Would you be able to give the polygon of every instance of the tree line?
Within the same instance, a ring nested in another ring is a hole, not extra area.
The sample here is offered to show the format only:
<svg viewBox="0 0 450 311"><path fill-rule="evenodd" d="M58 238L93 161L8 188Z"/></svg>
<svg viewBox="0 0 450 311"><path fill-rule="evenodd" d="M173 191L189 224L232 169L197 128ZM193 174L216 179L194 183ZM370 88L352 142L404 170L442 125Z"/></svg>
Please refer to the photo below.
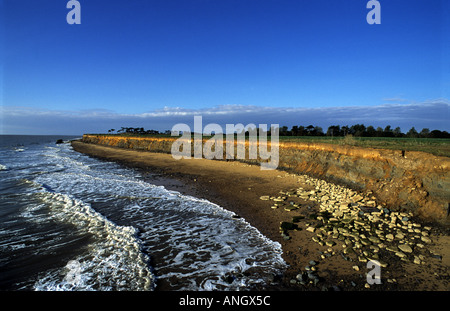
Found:
<svg viewBox="0 0 450 311"><path fill-rule="evenodd" d="M357 125L347 126L333 125L329 126L326 132L320 127L311 125L307 126L293 126L289 131L287 126L282 126L280 129L280 136L320 136L343 137L349 135L357 137L397 137L420 138L450 138L450 135L447 131L433 130L431 132L429 128L423 128L419 133L413 126L408 132L403 133L399 126L393 129L389 124L383 129L382 127L366 126L363 124L355 124Z"/></svg>
<svg viewBox="0 0 450 311"><path fill-rule="evenodd" d="M419 132L413 127L404 134L399 127L393 128L388 124L384 129L381 127L365 126L363 123L350 126L346 125L345 126L335 125L329 126L326 132L324 131L322 127L310 125L306 126L294 126L289 130L287 126L283 126L279 128L279 136L319 136L342 137L349 135L356 137L391 137L424 138L450 138L450 134L446 131L435 130L431 130L428 128L424 128ZM140 135L151 134L161 134L170 135L172 131L168 130L162 132L155 130L146 130L142 127L122 127L118 130L112 129L108 130L108 133L126 134L136 134ZM268 133L270 136L270 131Z"/></svg>

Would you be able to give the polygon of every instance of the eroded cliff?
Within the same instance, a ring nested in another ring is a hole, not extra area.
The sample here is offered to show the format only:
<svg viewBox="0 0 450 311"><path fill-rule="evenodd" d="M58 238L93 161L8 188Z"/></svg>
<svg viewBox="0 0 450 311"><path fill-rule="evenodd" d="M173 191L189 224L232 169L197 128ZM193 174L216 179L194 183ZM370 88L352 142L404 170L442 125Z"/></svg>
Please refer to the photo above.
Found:
<svg viewBox="0 0 450 311"><path fill-rule="evenodd" d="M403 210L410 211L424 219L436 221L446 225L450 224L449 210L450 198L450 159L446 157L440 157L421 152L364 148L318 143L279 142L279 159L278 168L292 172L311 175L317 177L362 191L370 191L381 201L394 210ZM146 151L170 153L172 144L177 139L173 137L139 137L108 135L86 135L83 136L82 142ZM260 159L246 160L255 163ZM248 154L249 145L246 141L246 149Z"/></svg>

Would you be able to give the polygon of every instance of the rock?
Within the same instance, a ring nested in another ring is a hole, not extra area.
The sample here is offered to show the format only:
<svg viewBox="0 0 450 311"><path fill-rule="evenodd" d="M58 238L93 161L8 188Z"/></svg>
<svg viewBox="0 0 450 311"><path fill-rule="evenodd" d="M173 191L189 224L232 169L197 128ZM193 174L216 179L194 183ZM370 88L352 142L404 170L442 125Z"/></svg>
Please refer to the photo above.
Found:
<svg viewBox="0 0 450 311"><path fill-rule="evenodd" d="M388 234L384 237L386 237L386 239L390 240L394 240L394 238L393 234Z"/></svg>
<svg viewBox="0 0 450 311"><path fill-rule="evenodd" d="M367 258L366 258L362 256L358 256L358 260L361 262L367 262L368 261Z"/></svg>
<svg viewBox="0 0 450 311"><path fill-rule="evenodd" d="M309 261L309 265L314 266L317 264L314 260L310 260L312 261Z"/></svg>
<svg viewBox="0 0 450 311"><path fill-rule="evenodd" d="M295 223L300 221L301 220L305 218L305 216L301 215L297 216L293 216L292 221L293 222Z"/></svg>
<svg viewBox="0 0 450 311"><path fill-rule="evenodd" d="M283 232L282 234L281 234L284 240L290 240L291 238L291 237Z"/></svg>
<svg viewBox="0 0 450 311"><path fill-rule="evenodd" d="M369 240L365 239L361 239L361 243L366 246L371 245L371 242Z"/></svg>
<svg viewBox="0 0 450 311"><path fill-rule="evenodd" d="M360 201L364 199L363 198L361 195L355 195L352 199L355 203Z"/></svg>
<svg viewBox="0 0 450 311"><path fill-rule="evenodd" d="M276 197L278 198L274 198L273 201L278 202L282 202L286 200L286 197Z"/></svg>
<svg viewBox="0 0 450 311"><path fill-rule="evenodd" d="M308 227L306 230L310 232L314 232L315 230L315 228L313 227Z"/></svg>
<svg viewBox="0 0 450 311"><path fill-rule="evenodd" d="M367 201L366 204L368 207L372 207L375 208L376 206L376 202L372 200L371 201ZM374 212L378 211L378 209L372 211L374 211Z"/></svg>
<svg viewBox="0 0 450 311"><path fill-rule="evenodd" d="M401 240L406 236L402 233L400 232L399 232L394 236L398 239Z"/></svg>
<svg viewBox="0 0 450 311"><path fill-rule="evenodd" d="M405 244L400 244L402 245L398 245L398 247L402 252L406 253L410 253L412 252L412 248L409 245Z"/></svg>
<svg viewBox="0 0 450 311"><path fill-rule="evenodd" d="M339 207L339 209L344 210L348 210L349 206L349 203L341 203Z"/></svg>
<svg viewBox="0 0 450 311"><path fill-rule="evenodd" d="M270 197L267 195L266 196L262 196L261 195L260 200L269 200Z"/></svg>
<svg viewBox="0 0 450 311"><path fill-rule="evenodd" d="M289 212L295 210L299 209L298 208L294 206L286 206L284 209L284 210Z"/></svg>
<svg viewBox="0 0 450 311"><path fill-rule="evenodd" d="M391 246L387 246L386 249L387 250L393 252L397 252L397 249Z"/></svg>
<svg viewBox="0 0 450 311"><path fill-rule="evenodd" d="M372 236L368 238L370 242L371 241L373 243L377 244L381 242L380 239L374 236Z"/></svg>
<svg viewBox="0 0 450 311"><path fill-rule="evenodd" d="M281 231L294 230L298 229L298 225L293 223L287 222L282 222L280 225L280 229Z"/></svg>
<svg viewBox="0 0 450 311"><path fill-rule="evenodd" d="M378 260L378 262L379 262L381 267L386 268L388 265L389 264Z"/></svg>
<svg viewBox="0 0 450 311"><path fill-rule="evenodd" d="M359 271L359 267L356 265L355 264L352 268L356 271Z"/></svg>
<svg viewBox="0 0 450 311"><path fill-rule="evenodd" d="M330 247L335 245L336 243L333 241L326 241L325 245L326 244L327 246L331 246Z"/></svg>
<svg viewBox="0 0 450 311"><path fill-rule="evenodd" d="M431 243L432 242L431 239L425 236L423 236L422 235L421 240L426 243Z"/></svg>
<svg viewBox="0 0 450 311"><path fill-rule="evenodd" d="M380 248L378 246L374 245L370 245L370 249L372 249L375 253L378 252L379 252Z"/></svg>
<svg viewBox="0 0 450 311"><path fill-rule="evenodd" d="M401 258L407 257L406 256L406 254L402 253L404 252L399 251L395 253L395 255Z"/></svg>

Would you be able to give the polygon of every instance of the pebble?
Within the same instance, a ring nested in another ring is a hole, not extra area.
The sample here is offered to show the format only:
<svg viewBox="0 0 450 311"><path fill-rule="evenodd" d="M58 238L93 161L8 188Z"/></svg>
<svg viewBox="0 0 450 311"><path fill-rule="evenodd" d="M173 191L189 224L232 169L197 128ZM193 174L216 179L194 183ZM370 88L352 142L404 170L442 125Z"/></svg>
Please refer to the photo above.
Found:
<svg viewBox="0 0 450 311"><path fill-rule="evenodd" d="M394 253L396 254L395 255L401 258L407 257L406 256L403 252L399 251L398 251Z"/></svg>
<svg viewBox="0 0 450 311"><path fill-rule="evenodd" d="M404 239L405 235L403 233L399 232L395 235L396 238L400 240Z"/></svg>
<svg viewBox="0 0 450 311"><path fill-rule="evenodd" d="M412 249L409 245L405 244L401 244L399 245L398 246L398 247L402 252L407 253L412 253Z"/></svg>
<svg viewBox="0 0 450 311"><path fill-rule="evenodd" d="M431 243L432 242L431 239L425 236L423 236L422 235L421 240L426 243Z"/></svg>

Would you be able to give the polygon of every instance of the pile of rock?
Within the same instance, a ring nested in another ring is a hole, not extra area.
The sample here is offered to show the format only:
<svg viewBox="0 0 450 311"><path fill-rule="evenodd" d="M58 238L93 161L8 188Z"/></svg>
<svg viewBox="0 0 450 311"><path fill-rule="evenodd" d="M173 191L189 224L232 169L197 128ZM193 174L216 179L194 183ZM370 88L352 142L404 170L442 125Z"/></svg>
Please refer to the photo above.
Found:
<svg viewBox="0 0 450 311"><path fill-rule="evenodd" d="M300 182L304 185L309 185L310 189L306 190L301 187L284 192L280 192L280 196L262 196L260 200L270 200L274 202L272 208L282 208L290 213L302 207L300 203L288 199L297 197L301 200L310 202L317 207L309 210L309 215L295 215L290 223L283 222L279 227L284 239L290 239L288 230L302 230L297 223L302 222L306 230L312 234L311 240L328 249L320 255L322 260L339 252L344 259L349 261L364 262L371 260L377 260L383 268L389 264L382 259L390 256L380 256L380 251L386 251L398 257L400 260L417 264L425 264L426 257L434 255L426 250L426 245L433 242L430 236L431 228L412 221L413 213L399 212L390 210L382 204L377 204L377 200L370 192L363 195L351 189L330 183L304 175L298 177ZM317 282L307 271L297 276L298 282Z"/></svg>
<svg viewBox="0 0 450 311"><path fill-rule="evenodd" d="M314 228L317 234L311 238L321 245L332 246L341 244L343 248L343 254L355 260L363 262L374 259L379 261L379 252L381 248L392 252L402 260L406 261L410 260L418 264L424 263L424 255L414 251L424 248L425 244L433 242L430 237L430 227L423 227L418 223L411 221L412 213L408 213L391 211L381 205L377 205L375 196L364 196L349 189L335 185L331 185L318 179L316 189L312 191L305 191L299 187L297 192L304 196L308 194L310 200L316 200L320 205L320 210L317 214L314 226L309 226L307 230ZM383 267L386 263L380 262Z"/></svg>
<svg viewBox="0 0 450 311"><path fill-rule="evenodd" d="M314 260L310 260L309 265L305 266L305 271L300 271L300 273L296 275L296 279L294 279L290 282L293 284L307 285L310 284L316 285L319 283L320 279L316 272L317 270L316 266L317 264Z"/></svg>

